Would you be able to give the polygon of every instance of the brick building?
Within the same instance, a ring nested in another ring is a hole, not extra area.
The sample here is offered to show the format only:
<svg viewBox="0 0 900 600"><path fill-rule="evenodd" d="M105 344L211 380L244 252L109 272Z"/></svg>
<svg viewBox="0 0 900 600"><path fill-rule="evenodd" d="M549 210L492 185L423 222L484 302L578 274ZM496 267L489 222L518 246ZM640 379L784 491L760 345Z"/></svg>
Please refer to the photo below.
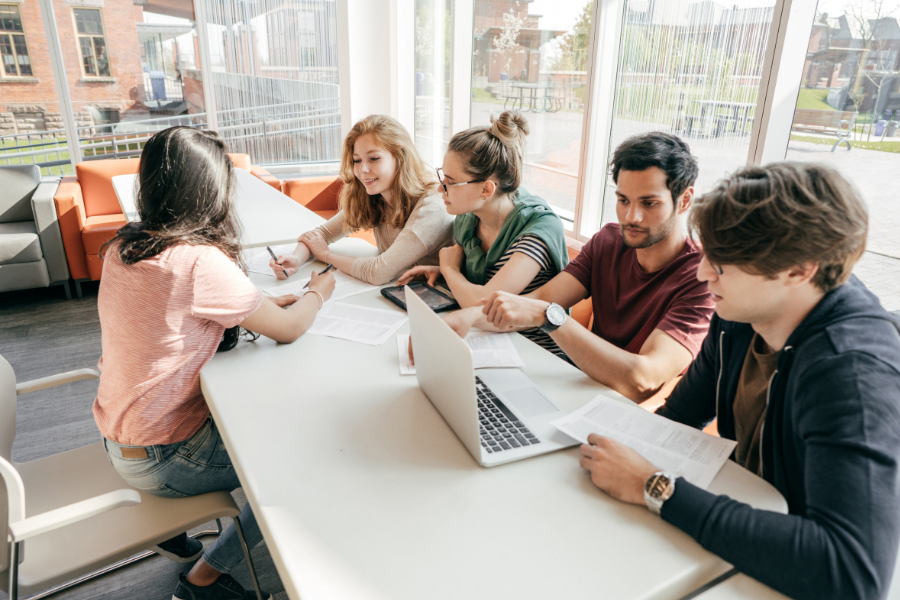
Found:
<svg viewBox="0 0 900 600"><path fill-rule="evenodd" d="M52 0L65 68L65 73L77 125L92 125L99 114L105 121L133 120L150 116L144 101L144 80L137 24L143 21L142 7L134 5L133 0ZM59 129L63 127L59 101L40 6L36 0L0 0L0 125L0 135Z"/></svg>

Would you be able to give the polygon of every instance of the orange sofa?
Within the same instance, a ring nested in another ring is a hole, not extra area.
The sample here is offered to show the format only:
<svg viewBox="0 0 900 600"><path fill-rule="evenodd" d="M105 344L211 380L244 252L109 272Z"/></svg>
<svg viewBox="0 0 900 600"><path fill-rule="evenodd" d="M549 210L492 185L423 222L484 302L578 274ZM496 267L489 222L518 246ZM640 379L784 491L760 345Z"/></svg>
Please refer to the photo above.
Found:
<svg viewBox="0 0 900 600"><path fill-rule="evenodd" d="M98 255L100 249L126 222L111 182L112 177L125 174L134 174L138 172L139 158L113 159L80 162L75 168L75 176L68 176L63 178L54 197L60 227L71 277L75 280L76 294L81 297L80 281L99 280L102 272L102 261ZM260 167L252 167L248 154L229 154L235 166L251 172L271 185L264 177L277 180Z"/></svg>
<svg viewBox="0 0 900 600"><path fill-rule="evenodd" d="M288 180L282 181L282 192L300 204L327 220L339 212L339 195L344 183L341 179L330 176L317 176L312 177ZM349 236L363 239L373 245L377 245L372 229L354 233Z"/></svg>

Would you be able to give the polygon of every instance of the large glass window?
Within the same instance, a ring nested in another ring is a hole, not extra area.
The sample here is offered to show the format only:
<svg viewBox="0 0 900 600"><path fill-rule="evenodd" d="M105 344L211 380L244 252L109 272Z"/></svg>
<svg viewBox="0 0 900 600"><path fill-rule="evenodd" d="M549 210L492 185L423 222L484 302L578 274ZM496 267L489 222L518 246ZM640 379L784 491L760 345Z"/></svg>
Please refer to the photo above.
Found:
<svg viewBox="0 0 900 600"><path fill-rule="evenodd" d="M209 4L207 10L207 30L213 70L211 83L217 108L218 131L227 141L232 152L250 153L254 164L269 165L283 163L339 161L341 148L339 83L337 68L337 26L334 0L307 0L287 3L280 0L259 0L255 2L218 2Z"/></svg>
<svg viewBox="0 0 900 600"><path fill-rule="evenodd" d="M800 85L786 156L787 160L810 161L827 164L835 168L857 187L868 205L869 221L868 251L855 271L890 310L900 309L900 244L900 206L897 202L898 176L900 172L900 3L896 0L820 0L811 30L803 72L798 74Z"/></svg>
<svg viewBox="0 0 900 600"><path fill-rule="evenodd" d="M567 222L571 224L574 213L580 160L585 98L588 76L588 46L593 2L582 0L475 0L471 112L471 125L487 124L491 115L497 115L508 108L523 112L529 122L524 187L547 200Z"/></svg>
<svg viewBox="0 0 900 600"><path fill-rule="evenodd" d="M90 9L74 8L73 12L82 62L82 72L87 77L106 77L110 76L109 60L101 13L100 9Z"/></svg>
<svg viewBox="0 0 900 600"><path fill-rule="evenodd" d="M424 161L432 166L440 166L450 138L450 79L451 57L451 18L453 6L452 0L415 0L415 143Z"/></svg>
<svg viewBox="0 0 900 600"><path fill-rule="evenodd" d="M25 77L32 76L33 72L24 33L21 15L18 7L14 5L0 5L0 60L3 66L0 76L18 76Z"/></svg>
<svg viewBox="0 0 900 600"><path fill-rule="evenodd" d="M624 11L615 89L615 107L610 136L610 153L629 136L648 131L671 132L685 140L698 160L700 172L695 188L698 193L709 190L717 180L746 164L775 0L736 0L727 4L710 1L698 2L687 0L626 0ZM582 234L589 235L597 231L602 223L616 220L614 188L611 178L605 188L601 222L584 222ZM600 199L588 198L585 202L596 202Z"/></svg>

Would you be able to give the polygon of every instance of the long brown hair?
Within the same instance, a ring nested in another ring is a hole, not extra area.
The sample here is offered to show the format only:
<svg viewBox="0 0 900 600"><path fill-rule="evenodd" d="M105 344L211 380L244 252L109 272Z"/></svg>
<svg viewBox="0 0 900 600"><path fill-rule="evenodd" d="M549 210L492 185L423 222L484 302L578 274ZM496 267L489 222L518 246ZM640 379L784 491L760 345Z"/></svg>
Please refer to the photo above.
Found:
<svg viewBox="0 0 900 600"><path fill-rule="evenodd" d="M141 221L129 223L100 249L101 258L108 247L118 243L117 251L124 264L131 265L159 254L170 247L182 244L214 246L242 267L240 251L241 227L234 214L234 201L236 184L232 160L225 154L225 145L215 132L180 126L161 131L150 138L142 151L138 175L140 186L135 202ZM237 326L226 330L217 351L229 350L237 344L241 329ZM259 336L251 333L252 340Z"/></svg>
<svg viewBox="0 0 900 600"><path fill-rule="evenodd" d="M340 195L340 207L345 217L345 226L352 230L373 228L387 222L398 228L403 227L419 200L437 191L437 178L424 164L406 129L396 119L383 115L370 115L355 124L344 140L340 173L343 185ZM356 140L365 134L372 134L377 145L391 153L397 164L397 169L391 185L392 202L389 207L382 199L380 195L370 196L354 173L353 151Z"/></svg>

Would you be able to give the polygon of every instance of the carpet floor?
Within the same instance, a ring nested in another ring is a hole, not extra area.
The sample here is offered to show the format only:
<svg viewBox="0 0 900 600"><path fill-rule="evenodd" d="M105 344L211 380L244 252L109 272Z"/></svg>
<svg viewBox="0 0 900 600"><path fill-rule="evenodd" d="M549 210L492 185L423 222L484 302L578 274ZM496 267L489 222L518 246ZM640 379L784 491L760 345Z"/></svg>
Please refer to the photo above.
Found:
<svg viewBox="0 0 900 600"><path fill-rule="evenodd" d="M97 305L98 283L83 284L84 298L66 301L59 287L0 294L0 353L11 365L19 382L30 380L80 368L96 368L101 352L101 337ZM90 408L97 392L98 380L87 380L21 396L17 404L16 440L12 452L14 461L26 462L94 443L101 438ZM57 600L170 600L180 573L187 572L191 566L174 563L162 557L155 556L53 596ZM261 586L279 600L287 598L264 541L252 553ZM247 589L253 588L244 562L232 574ZM233 494L239 506L247 502L240 489ZM207 537L202 539L208 547L216 538ZM213 522L197 529L215 529ZM0 600L9 598L4 592L0 592ZM230 519L223 519L223 525L230 525Z"/></svg>

